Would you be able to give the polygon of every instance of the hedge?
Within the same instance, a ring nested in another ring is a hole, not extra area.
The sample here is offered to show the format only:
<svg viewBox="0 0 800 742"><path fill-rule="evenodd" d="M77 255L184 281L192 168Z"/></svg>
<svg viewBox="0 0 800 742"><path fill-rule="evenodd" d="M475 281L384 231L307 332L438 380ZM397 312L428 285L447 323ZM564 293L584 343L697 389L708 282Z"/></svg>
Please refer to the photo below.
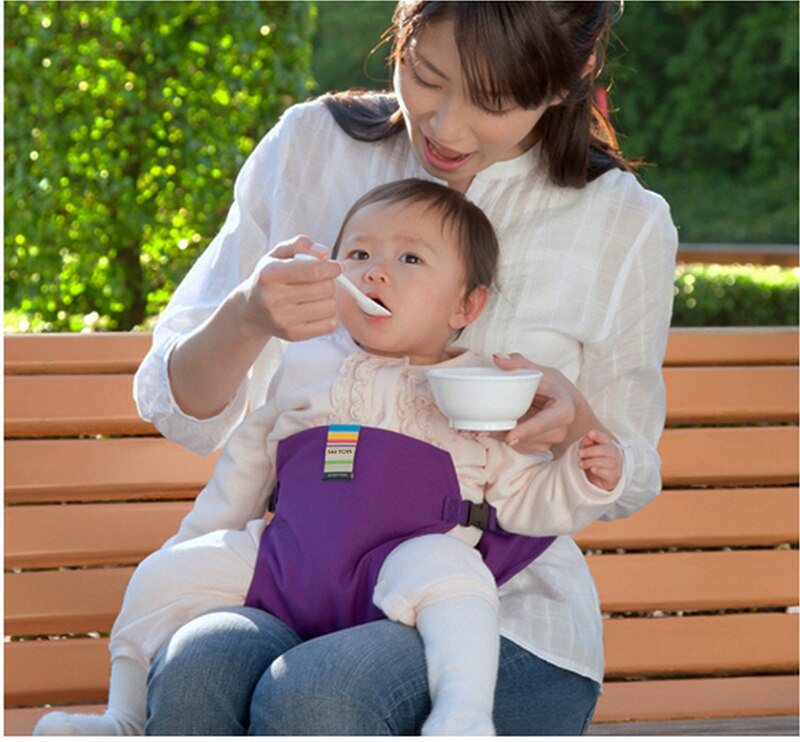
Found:
<svg viewBox="0 0 800 742"><path fill-rule="evenodd" d="M733 265L735 266L689 264L679 265L676 271L675 292L672 325L678 327L797 325L800 278L800 268L786 269L774 266Z"/></svg>
<svg viewBox="0 0 800 742"><path fill-rule="evenodd" d="M787 269L773 266L685 264L676 269L675 296L672 325L678 327L798 325L798 288L800 284L800 269ZM5 328L7 332L50 331L57 328L41 316L12 310L5 313ZM85 322L86 326L98 326L99 318L89 317ZM144 326L149 329L154 324L154 318L150 318Z"/></svg>
<svg viewBox="0 0 800 742"><path fill-rule="evenodd" d="M303 2L5 2L5 307L15 308L54 329L71 330L93 327L126 330L161 310L180 279L221 226L231 201L233 180L247 156L288 105L309 95L312 85L310 71L315 5Z"/></svg>

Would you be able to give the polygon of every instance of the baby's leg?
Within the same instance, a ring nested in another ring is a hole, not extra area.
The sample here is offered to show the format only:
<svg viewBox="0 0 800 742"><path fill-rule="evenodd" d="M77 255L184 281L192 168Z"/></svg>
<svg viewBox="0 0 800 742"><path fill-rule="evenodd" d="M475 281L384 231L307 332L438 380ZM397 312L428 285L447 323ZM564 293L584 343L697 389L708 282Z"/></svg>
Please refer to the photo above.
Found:
<svg viewBox="0 0 800 742"><path fill-rule="evenodd" d="M374 602L389 618L417 627L424 642L432 710L422 730L423 735L494 735L492 715L499 654L498 600L495 579L476 551L454 537L446 535L428 535L408 540L392 551L382 566L374 594Z"/></svg>
<svg viewBox="0 0 800 742"><path fill-rule="evenodd" d="M242 605L251 581L264 520L250 522L244 531L217 531L152 553L136 569L127 588L122 608L112 630L110 643L111 671L108 708L102 716L56 712L44 716L34 730L34 735L59 736L114 736L142 734L146 715L146 681L151 659L166 639L184 623L215 608Z"/></svg>

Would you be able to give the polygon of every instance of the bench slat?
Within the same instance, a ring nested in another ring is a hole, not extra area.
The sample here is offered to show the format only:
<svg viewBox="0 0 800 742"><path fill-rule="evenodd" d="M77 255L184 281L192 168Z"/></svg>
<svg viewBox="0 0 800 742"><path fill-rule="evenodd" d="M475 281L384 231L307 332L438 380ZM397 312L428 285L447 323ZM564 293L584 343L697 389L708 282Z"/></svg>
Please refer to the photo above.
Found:
<svg viewBox="0 0 800 742"><path fill-rule="evenodd" d="M176 532L182 519L191 508L192 502L164 502L156 504L146 503L57 505L5 508L5 534L6 568L41 568L65 566L86 566L135 564L162 544Z"/></svg>
<svg viewBox="0 0 800 742"><path fill-rule="evenodd" d="M4 367L6 375L25 374L106 373L134 373L152 342L152 333L112 333L54 333L45 335L29 334L12 334L4 336Z"/></svg>
<svg viewBox="0 0 800 742"><path fill-rule="evenodd" d="M688 610L704 611L792 606L798 604L798 552L788 550L747 550L740 551L659 553L589 556L588 564L598 586L603 612L677 611Z"/></svg>
<svg viewBox="0 0 800 742"><path fill-rule="evenodd" d="M747 550L730 552L639 554L589 556L588 563L597 583L602 609L607 612L633 612L782 607L798 604L798 552L770 550ZM131 568L97 569L30 572L5 575L5 626L7 635L106 632L110 630L120 606L124 591L132 572Z"/></svg>
<svg viewBox="0 0 800 742"><path fill-rule="evenodd" d="M798 679L796 675L656 680L635 682L609 682L604 684L604 693L599 700L593 722L621 722L629 720L653 720L730 717L768 715L796 715L798 711ZM602 735L602 725L596 730Z"/></svg>
<svg viewBox="0 0 800 742"><path fill-rule="evenodd" d="M794 367L774 367L665 368L664 373L667 390L667 424L782 422L796 422L798 415L798 369Z"/></svg>
<svg viewBox="0 0 800 742"><path fill-rule="evenodd" d="M584 549L648 549L672 547L691 548L707 547L768 546L797 542L800 512L797 486L764 488L689 490L665 490L651 503L629 518L606 522L596 522L576 535L576 542Z"/></svg>
<svg viewBox="0 0 800 742"><path fill-rule="evenodd" d="M611 619L605 622L607 662L607 678L644 674L656 676L721 673L738 674L795 672L797 668L797 616L778 614L735 614L731 615L644 619L635 618ZM100 701L105 698L108 675L107 639L70 639L59 641L40 641L14 642L5 645L5 689L6 705L29 705L47 702L55 703ZM77 665L84 669L79 673L74 672Z"/></svg>
<svg viewBox="0 0 800 742"><path fill-rule="evenodd" d="M5 437L113 435L148 435L157 434L155 427L139 418L132 394L133 376L120 374L73 376L62 375L40 376L10 376L5 378Z"/></svg>
<svg viewBox="0 0 800 742"><path fill-rule="evenodd" d="M193 453L170 441L159 438L88 439L72 440L11 440L5 442L5 502L24 502L131 498L155 495L198 493L210 478L217 455L203 457Z"/></svg>
<svg viewBox="0 0 800 742"><path fill-rule="evenodd" d="M151 344L152 335L148 333L54 333L46 335L46 342L42 342L43 337L35 334L13 334L5 336L5 375L24 373L134 373ZM776 364L798 364L798 327L766 327L740 328L674 328L670 330L665 365Z"/></svg>
<svg viewBox="0 0 800 742"><path fill-rule="evenodd" d="M88 375L68 375L8 376L5 380L5 437L113 435L152 435L157 433L155 427L139 418L132 396L133 375L116 374ZM798 371L795 367L769 367L667 368L664 372L667 388L667 424L700 423L794 422L798 414Z"/></svg>
<svg viewBox="0 0 800 742"><path fill-rule="evenodd" d="M736 327L732 328L674 328L670 330L664 365L673 366L764 365L798 365L798 327Z"/></svg>
<svg viewBox="0 0 800 742"><path fill-rule="evenodd" d="M40 635L68 633L109 632L121 605L124 592L133 570L131 567L82 570L66 570L5 574L4 579L5 634L9 636Z"/></svg>
<svg viewBox="0 0 800 742"><path fill-rule="evenodd" d="M633 676L663 677L693 675L772 673L796 672L798 665L798 615L779 613L734 614L649 618L623 618L605 620L604 625L607 659L606 678L618 678Z"/></svg>
<svg viewBox="0 0 800 742"><path fill-rule="evenodd" d="M632 720L647 721L661 721L675 719L719 719L733 717L749 717L751 726L755 718L796 716L798 712L798 676L767 676L643 681L634 683L614 682L606 683L595 714L591 733L601 735L618 733L618 729L606 731L603 726ZM6 736L28 736L45 709L39 708L15 708L4 711L4 731ZM73 706L59 706L49 709L76 713L102 713L105 705L77 705ZM731 721L728 728L733 732L738 731L737 722Z"/></svg>
<svg viewBox="0 0 800 742"><path fill-rule="evenodd" d="M48 703L101 702L106 700L110 666L107 639L78 638L74 639L13 642L4 644L4 693L6 706L29 705Z"/></svg>
<svg viewBox="0 0 800 742"><path fill-rule="evenodd" d="M690 428L665 430L659 445L659 452L662 457L662 478L665 486L724 485L795 484L798 480L798 427L777 426L768 428L761 427L745 428Z"/></svg>
<svg viewBox="0 0 800 742"><path fill-rule="evenodd" d="M7 503L110 499L173 495L196 494L210 477L217 454L207 457L198 456L167 440L156 438L103 440L10 440L5 443L6 470L5 495ZM798 482L798 431L796 427L779 426L770 428L667 429L658 448L663 458L662 474L666 486L790 484Z"/></svg>
<svg viewBox="0 0 800 742"><path fill-rule="evenodd" d="M746 546L771 546L798 541L798 493L795 487L731 490L687 490L665 491L652 503L628 519L594 523L576 536L577 543L584 549L712 548ZM159 546L175 532L192 502L173 502L105 503L11 507L5 510L6 568L37 568L135 563Z"/></svg>
<svg viewBox="0 0 800 742"><path fill-rule="evenodd" d="M778 265L785 267L798 267L798 246L787 244L756 244L694 243L683 243L679 245L677 258L678 262L690 263Z"/></svg>

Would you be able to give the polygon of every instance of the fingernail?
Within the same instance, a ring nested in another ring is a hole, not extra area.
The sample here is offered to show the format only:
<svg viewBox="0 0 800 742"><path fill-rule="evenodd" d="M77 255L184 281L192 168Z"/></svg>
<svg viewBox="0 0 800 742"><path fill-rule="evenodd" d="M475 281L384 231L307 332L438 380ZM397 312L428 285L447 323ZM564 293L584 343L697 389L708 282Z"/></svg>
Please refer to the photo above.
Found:
<svg viewBox="0 0 800 742"><path fill-rule="evenodd" d="M498 358L504 360L510 360L511 356L507 354L501 353L495 353L494 352L493 357Z"/></svg>
<svg viewBox="0 0 800 742"><path fill-rule="evenodd" d="M328 248L321 244L314 242L310 248L310 251L318 255L325 256L329 253Z"/></svg>
<svg viewBox="0 0 800 742"><path fill-rule="evenodd" d="M519 443L519 439L518 438L514 438L508 441L508 445L512 447L518 444Z"/></svg>

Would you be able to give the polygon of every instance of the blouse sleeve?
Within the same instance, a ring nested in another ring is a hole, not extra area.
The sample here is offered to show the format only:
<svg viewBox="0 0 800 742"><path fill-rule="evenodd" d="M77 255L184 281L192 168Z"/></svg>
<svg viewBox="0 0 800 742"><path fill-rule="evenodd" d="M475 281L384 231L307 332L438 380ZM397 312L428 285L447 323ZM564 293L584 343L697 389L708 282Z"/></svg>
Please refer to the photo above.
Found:
<svg viewBox="0 0 800 742"><path fill-rule="evenodd" d="M270 208L274 200L288 145L289 131L294 109L290 109L251 154L236 179L233 203L221 230L189 271L160 317L154 331L152 347L140 366L134 381L134 396L140 416L153 423L164 436L198 453L207 454L220 446L244 416L247 402L248 375L226 408L215 417L201 420L186 414L177 404L171 390L167 372L169 357L179 339L205 322L230 293L250 275L270 248Z"/></svg>
<svg viewBox="0 0 800 742"><path fill-rule="evenodd" d="M183 520L177 534L168 540L162 548L220 529L242 529L251 520L264 517L275 480L274 466L267 439L275 424L278 412L277 404L274 399L253 412L238 426L225 446L215 466L212 477L206 486L198 495L191 510Z"/></svg>
<svg viewBox="0 0 800 742"><path fill-rule="evenodd" d="M662 374L662 365L667 343L672 307L677 233L665 202L653 194L649 194L652 199L648 216L626 255L622 268L617 274L603 327L596 340L584 344L582 369L577 383L598 418L617 436L624 450L627 484L620 496L600 517L604 520L627 517L656 497L661 489L660 462L657 446L665 421L665 386Z"/></svg>
<svg viewBox="0 0 800 742"><path fill-rule="evenodd" d="M613 491L607 491L592 484L579 465L578 442L573 443L559 458L542 461L540 454L520 454L503 442L490 438L484 438L483 442L487 449L487 470L490 474L485 493L486 500L496 508L498 523L508 532L530 536L568 535L577 532L602 516L612 507L626 487L625 471Z"/></svg>

